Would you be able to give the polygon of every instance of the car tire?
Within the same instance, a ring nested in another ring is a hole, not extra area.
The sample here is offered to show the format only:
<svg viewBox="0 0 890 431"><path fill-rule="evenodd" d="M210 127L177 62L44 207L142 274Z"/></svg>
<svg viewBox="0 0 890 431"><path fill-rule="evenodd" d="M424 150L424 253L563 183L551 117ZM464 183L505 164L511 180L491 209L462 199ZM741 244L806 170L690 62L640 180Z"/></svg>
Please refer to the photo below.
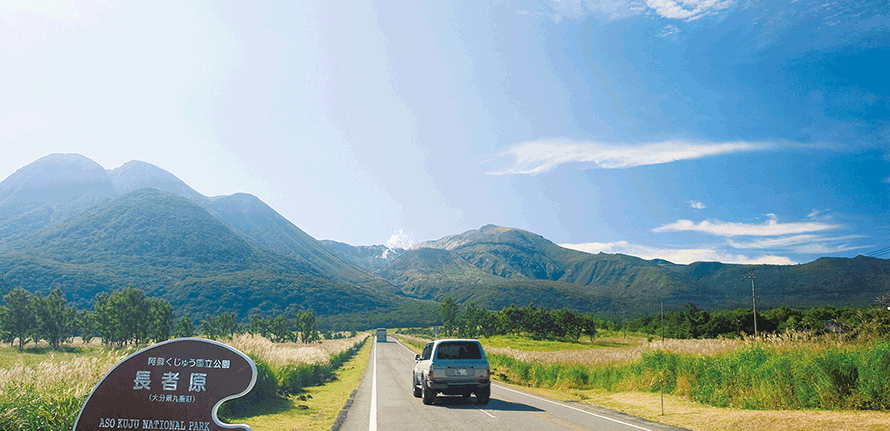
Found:
<svg viewBox="0 0 890 431"><path fill-rule="evenodd" d="M428 405L433 404L436 396L435 392L428 388L428 386L425 380L423 380L421 385L422 399L423 404Z"/></svg>
<svg viewBox="0 0 890 431"><path fill-rule="evenodd" d="M490 400L490 386L483 389L478 390L476 393L477 403L483 405L487 405Z"/></svg>
<svg viewBox="0 0 890 431"><path fill-rule="evenodd" d="M416 375L412 375L412 382L413 396L416 398L420 398L422 395L422 390L419 386L417 382Z"/></svg>

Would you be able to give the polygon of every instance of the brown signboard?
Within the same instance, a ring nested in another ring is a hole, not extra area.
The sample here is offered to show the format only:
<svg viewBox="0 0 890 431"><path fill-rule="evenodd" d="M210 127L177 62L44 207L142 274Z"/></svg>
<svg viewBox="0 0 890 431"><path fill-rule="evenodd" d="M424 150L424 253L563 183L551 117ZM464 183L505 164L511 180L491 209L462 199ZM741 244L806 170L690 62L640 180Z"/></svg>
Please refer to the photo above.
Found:
<svg viewBox="0 0 890 431"><path fill-rule="evenodd" d="M182 338L156 344L127 357L106 374L87 399L74 425L74 431L149 430L181 430L186 431L205 430L252 430L248 425L228 425L218 421L217 410L222 402L247 394L255 383L257 372L255 362L236 349L215 341L197 338Z"/></svg>

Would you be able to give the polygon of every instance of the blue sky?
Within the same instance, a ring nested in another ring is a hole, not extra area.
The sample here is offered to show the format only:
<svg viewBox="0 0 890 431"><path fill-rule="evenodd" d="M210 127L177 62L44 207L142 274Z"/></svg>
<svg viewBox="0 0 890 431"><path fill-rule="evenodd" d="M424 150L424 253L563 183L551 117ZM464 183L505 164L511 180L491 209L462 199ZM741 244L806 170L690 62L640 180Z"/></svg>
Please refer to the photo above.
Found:
<svg viewBox="0 0 890 431"><path fill-rule="evenodd" d="M822 256L852 257L888 248L890 195L890 7L886 1L680 0L610 1L401 2L397 1L225 2L9 1L0 3L0 178L51 152L78 152L111 169L136 158L168 170L206 196L252 192L312 236L359 245L407 245L493 224L526 229L562 245L590 252L621 253L676 262L805 263Z"/></svg>

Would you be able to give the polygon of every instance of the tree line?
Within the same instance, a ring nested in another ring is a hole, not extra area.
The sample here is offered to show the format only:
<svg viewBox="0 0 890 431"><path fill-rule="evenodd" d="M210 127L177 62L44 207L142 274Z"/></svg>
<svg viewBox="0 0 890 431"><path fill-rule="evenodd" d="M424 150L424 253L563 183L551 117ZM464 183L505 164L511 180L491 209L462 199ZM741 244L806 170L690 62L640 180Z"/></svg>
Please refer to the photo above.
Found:
<svg viewBox="0 0 890 431"><path fill-rule="evenodd" d="M498 311L487 310L471 302L462 306L451 298L446 298L438 305L442 323L440 335L472 338L496 335L524 334L541 339L564 339L576 341L585 336L593 340L599 329L647 334L651 338L663 337L679 339L733 337L754 334L754 313L751 308L711 311L701 310L693 303L688 303L680 310L642 316L631 320L617 319L599 319L588 313L580 313L565 309L550 310L529 305L521 307L511 305ZM823 306L804 309L797 309L785 306L774 308L757 313L757 332L782 334L789 330L816 333L834 333L840 336L853 336L865 332L877 335L890 333L890 292L877 300L879 307L841 307Z"/></svg>
<svg viewBox="0 0 890 431"><path fill-rule="evenodd" d="M536 338L562 338L577 341L582 336L587 336L592 340L596 335L599 321L589 313L580 313L565 309L551 310L530 305L519 307L511 305L498 311L487 310L470 302L462 306L449 297L443 300L440 306L440 312L442 320L442 333L447 336L456 335L461 337L474 338L479 336L488 337L495 335L519 334L523 333Z"/></svg>
<svg viewBox="0 0 890 431"><path fill-rule="evenodd" d="M202 335L208 338L233 337L238 334L248 332L265 336L275 342L290 341L308 343L319 341L321 337L317 329L316 316L312 309L298 311L293 318L286 314L270 317L251 315L249 327L242 326L234 313L223 311L215 315L208 315L196 326L188 314L175 319L172 306L163 299L150 298L139 288L126 288L110 293L97 293L93 311L81 311L66 302L59 288L42 297L18 287L2 297L6 305L0 306L0 341L12 344L17 341L20 352L28 342L46 341L53 349L59 349L61 345L76 336L80 336L84 343L89 343L93 337L100 337L104 344L121 346L131 343L138 345L178 338ZM325 337L329 339L342 337L326 332Z"/></svg>
<svg viewBox="0 0 890 431"><path fill-rule="evenodd" d="M681 310L664 313L664 318L659 314L645 316L626 322L627 330L648 334L653 337L662 336L679 339L733 337L755 333L754 326L755 315L751 308L740 308L731 310L709 311L699 309L694 303L687 303ZM852 335L868 327L887 325L890 314L885 307L846 307L838 308L829 305L804 309L797 309L785 306L757 312L757 333L784 333L790 330L817 333L833 332L842 335ZM888 306L890 306L890 294L884 296Z"/></svg>

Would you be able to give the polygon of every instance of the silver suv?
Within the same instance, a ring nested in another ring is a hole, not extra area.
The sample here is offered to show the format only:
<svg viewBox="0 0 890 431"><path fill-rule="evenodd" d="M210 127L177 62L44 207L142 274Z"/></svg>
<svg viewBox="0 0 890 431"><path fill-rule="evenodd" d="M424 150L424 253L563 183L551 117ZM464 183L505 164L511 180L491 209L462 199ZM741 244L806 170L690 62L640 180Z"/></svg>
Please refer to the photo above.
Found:
<svg viewBox="0 0 890 431"><path fill-rule="evenodd" d="M413 373L413 395L422 399L424 404L432 404L435 400L437 394L454 395L460 395L466 398L474 394L479 404L488 404L490 397L490 367L481 344L477 340L463 339L446 339L433 341L425 346L422 353L415 356L415 365Z"/></svg>

